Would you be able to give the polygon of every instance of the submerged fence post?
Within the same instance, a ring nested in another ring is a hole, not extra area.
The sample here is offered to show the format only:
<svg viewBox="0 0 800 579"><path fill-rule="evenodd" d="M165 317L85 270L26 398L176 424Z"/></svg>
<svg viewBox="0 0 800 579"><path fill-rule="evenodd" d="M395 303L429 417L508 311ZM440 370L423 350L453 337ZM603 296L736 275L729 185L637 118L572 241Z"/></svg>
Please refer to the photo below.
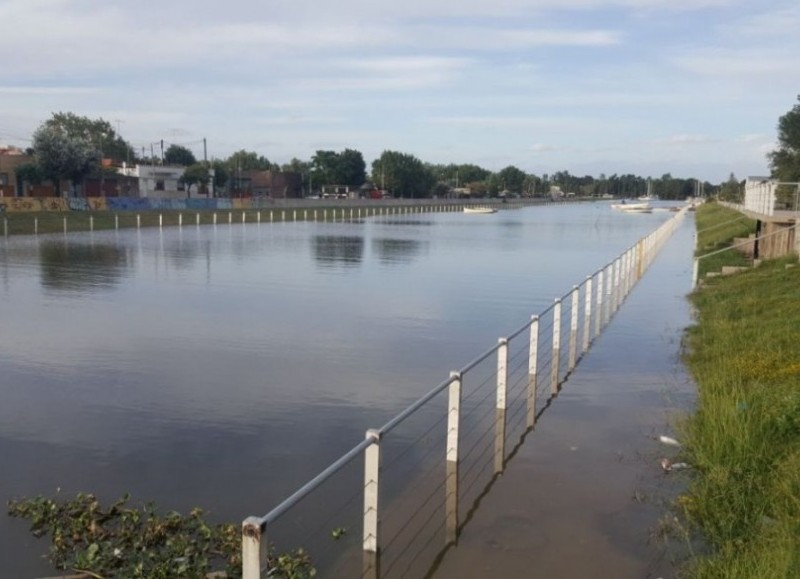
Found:
<svg viewBox="0 0 800 579"><path fill-rule="evenodd" d="M38 217L35 217L34 220L34 234L37 235L38 235Z"/></svg>
<svg viewBox="0 0 800 579"><path fill-rule="evenodd" d="M529 343L528 385L527 402L527 427L531 428L535 425L536 411L537 379L538 363L539 318L535 314L531 319Z"/></svg>
<svg viewBox="0 0 800 579"><path fill-rule="evenodd" d="M140 214L137 214L136 217L136 221L137 229L140 229L141 227L141 218Z"/></svg>
<svg viewBox="0 0 800 579"><path fill-rule="evenodd" d="M261 579L261 568L266 565L267 559L267 546L266 527L262 533L261 519L254 517L249 517L242 523L242 575L243 579Z"/></svg>
<svg viewBox="0 0 800 579"><path fill-rule="evenodd" d="M66 236L67 232L67 218L65 215L63 218L63 232Z"/></svg>
<svg viewBox="0 0 800 579"><path fill-rule="evenodd" d="M446 529L445 544L456 543L459 520L458 513L458 499L459 493L458 489L459 471L459 434L461 391L461 373L453 371L450 375L451 381L449 388L446 460Z"/></svg>
<svg viewBox="0 0 800 579"><path fill-rule="evenodd" d="M381 435L379 431L371 429L366 431L366 439L373 441L364 451L365 462L364 477L363 541L363 577L377 577L377 571L379 551L379 520L378 515L379 497L380 445Z"/></svg>
<svg viewBox="0 0 800 579"><path fill-rule="evenodd" d="M606 266L606 286L605 291L604 318L604 326L610 321L612 310L612 299L613 277L614 266L613 268L613 262Z"/></svg>
<svg viewBox="0 0 800 579"><path fill-rule="evenodd" d="M578 325L579 295L579 286L574 285L571 294L570 330L569 347L569 371L572 371L575 367L577 360L577 347Z"/></svg>
<svg viewBox="0 0 800 579"><path fill-rule="evenodd" d="M550 391L553 396L558 393L558 388L560 365L560 349L561 317L562 303L560 298L555 300L555 304L553 310L553 328L551 364Z"/></svg>
<svg viewBox="0 0 800 579"><path fill-rule="evenodd" d="M597 273L598 277L596 301L595 324L595 337L599 336L601 329L603 314L604 271L602 269Z"/></svg>
<svg viewBox="0 0 800 579"><path fill-rule="evenodd" d="M693 290L696 288L698 280L699 268L699 260L696 256L693 260L692 282L692 286L691 286Z"/></svg>
<svg viewBox="0 0 800 579"><path fill-rule="evenodd" d="M8 237L8 219L4 217L3 222L4 220L4 237Z"/></svg>
<svg viewBox="0 0 800 579"><path fill-rule="evenodd" d="M200 214L198 213L196 213L196 225L199 226L200 224Z"/></svg>
<svg viewBox="0 0 800 579"><path fill-rule="evenodd" d="M496 405L495 451L494 470L495 475L503 471L505 453L505 436L507 399L508 357L508 340L505 338L500 338L497 353L497 382Z"/></svg>
<svg viewBox="0 0 800 579"><path fill-rule="evenodd" d="M592 316L593 283L593 276L587 276L585 284L584 324L583 333L582 352L585 353L589 348L591 328Z"/></svg>
<svg viewBox="0 0 800 579"><path fill-rule="evenodd" d="M94 219L93 215L90 215L89 218L89 225L90 231L94 232Z"/></svg>
<svg viewBox="0 0 800 579"><path fill-rule="evenodd" d="M159 228L162 228L163 224L163 215L161 214L159 214Z"/></svg>

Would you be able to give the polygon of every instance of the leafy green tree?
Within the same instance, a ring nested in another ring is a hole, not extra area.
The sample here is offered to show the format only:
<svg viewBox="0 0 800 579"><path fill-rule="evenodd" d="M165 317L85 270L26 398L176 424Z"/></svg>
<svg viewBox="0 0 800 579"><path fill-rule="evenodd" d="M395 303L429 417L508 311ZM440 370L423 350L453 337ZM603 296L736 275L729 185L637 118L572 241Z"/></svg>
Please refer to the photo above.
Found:
<svg viewBox="0 0 800 579"><path fill-rule="evenodd" d="M226 162L221 160L214 160L211 167L214 169L214 184L215 188L223 188L227 184L230 177L230 174L228 166Z"/></svg>
<svg viewBox="0 0 800 579"><path fill-rule="evenodd" d="M358 150L346 149L342 153L329 150L318 150L312 158L311 163L311 175L315 183L322 185L347 185L351 187L360 187L366 180L366 166L362 155Z"/></svg>
<svg viewBox="0 0 800 579"><path fill-rule="evenodd" d="M353 187L360 187L366 180L366 165L361 152L351 149L346 149L338 155L337 171L335 177L339 179L339 183Z"/></svg>
<svg viewBox="0 0 800 579"><path fill-rule="evenodd" d="M780 117L778 123L778 136L779 148L768 154L773 177L781 181L796 182L800 181L800 95L798 95L798 104L794 105L792 109Z"/></svg>
<svg viewBox="0 0 800 579"><path fill-rule="evenodd" d="M484 181L490 176L491 172L476 165L472 164L450 164L446 165L440 164L425 164L434 175L438 182L445 183L452 187L465 187L468 183Z"/></svg>
<svg viewBox="0 0 800 579"><path fill-rule="evenodd" d="M179 180L182 183L186 186L187 196L189 196L191 185L205 186L209 182L210 174L208 168L203 164L194 164L187 167Z"/></svg>
<svg viewBox="0 0 800 579"><path fill-rule="evenodd" d="M197 164L197 160L191 150L181 145L172 144L166 149L164 156L165 163L169 165L177 165L187 167Z"/></svg>
<svg viewBox="0 0 800 579"><path fill-rule="evenodd" d="M255 152L242 149L233 153L226 161L229 171L236 174L240 171L263 171L272 170L274 167L266 157L262 156Z"/></svg>
<svg viewBox="0 0 800 579"><path fill-rule="evenodd" d="M392 151L384 151L379 158L372 162L372 179L374 183L379 184L392 192L394 196L421 198L430 196L432 190L436 183L436 178L432 171L413 155Z"/></svg>
<svg viewBox="0 0 800 579"><path fill-rule="evenodd" d="M728 180L721 185L719 193L719 198L725 201L734 202L738 203L743 201L742 186L733 173L731 173Z"/></svg>
<svg viewBox="0 0 800 579"><path fill-rule="evenodd" d="M524 171L514 166L508 166L498 172L497 177L501 184L502 190L508 190L515 193L519 193L523 190L525 181L527 176Z"/></svg>
<svg viewBox="0 0 800 579"><path fill-rule="evenodd" d="M45 123L37 129L33 135L33 146L37 163L45 177L54 183L57 196L61 195L61 180L69 180L75 185L79 184L87 176L100 165L100 158L98 150L92 146L87 137L73 136L61 129Z"/></svg>
<svg viewBox="0 0 800 579"><path fill-rule="evenodd" d="M296 158L292 158L290 162L285 164L280 169L285 172L294 172L299 173L303 175L308 174L312 167L312 163L309 161L302 161Z"/></svg>
<svg viewBox="0 0 800 579"><path fill-rule="evenodd" d="M97 149L102 157L111 159L117 163L137 161L135 152L129 143L117 134L110 122L103 119L92 119L72 113L59 112L53 114L51 118L45 122L45 126L63 133L73 138L81 138Z"/></svg>
<svg viewBox="0 0 800 579"><path fill-rule="evenodd" d="M42 169L37 163L33 162L34 163L27 163L16 167L15 172L17 180L17 188L21 195L25 193L25 185L38 185L47 179Z"/></svg>

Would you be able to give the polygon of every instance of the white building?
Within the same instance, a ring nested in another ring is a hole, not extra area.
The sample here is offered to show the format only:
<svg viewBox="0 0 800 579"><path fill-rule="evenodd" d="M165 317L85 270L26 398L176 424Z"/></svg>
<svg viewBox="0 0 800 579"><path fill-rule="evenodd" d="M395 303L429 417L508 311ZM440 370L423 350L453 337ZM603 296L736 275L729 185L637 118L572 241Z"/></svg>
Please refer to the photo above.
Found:
<svg viewBox="0 0 800 579"><path fill-rule="evenodd" d="M185 184L180 181L185 171L184 166L138 165L132 168L124 164L122 168L118 170L120 174L138 180L138 191L140 197L170 198L205 198L214 196L213 184L214 170L209 170L210 180L207 194L203 193L199 185L192 185L187 192Z"/></svg>

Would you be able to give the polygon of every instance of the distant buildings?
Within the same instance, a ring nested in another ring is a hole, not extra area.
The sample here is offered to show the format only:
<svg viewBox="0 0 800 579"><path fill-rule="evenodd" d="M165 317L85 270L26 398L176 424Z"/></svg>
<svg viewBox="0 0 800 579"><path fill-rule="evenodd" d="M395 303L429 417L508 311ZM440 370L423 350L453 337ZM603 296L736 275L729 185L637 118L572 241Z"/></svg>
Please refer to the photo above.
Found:
<svg viewBox="0 0 800 579"><path fill-rule="evenodd" d="M0 196L9 197L13 197L18 195L20 190L16 169L21 166L32 162L33 158L20 149L15 147L0 147Z"/></svg>

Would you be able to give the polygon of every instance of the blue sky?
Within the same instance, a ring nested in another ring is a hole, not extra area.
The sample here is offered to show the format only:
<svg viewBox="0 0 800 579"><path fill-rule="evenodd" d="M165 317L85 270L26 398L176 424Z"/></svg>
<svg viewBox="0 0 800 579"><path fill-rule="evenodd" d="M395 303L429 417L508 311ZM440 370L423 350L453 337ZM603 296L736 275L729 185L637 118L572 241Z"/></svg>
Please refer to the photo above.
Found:
<svg viewBox="0 0 800 579"><path fill-rule="evenodd" d="M777 118L795 105L800 88L800 3L780 0L551 0L269 0L190 1L0 0L0 50L4 56L0 85L0 143L21 145L53 111L68 111L109 120L138 148L160 140L187 144L201 156L200 138L207 137L209 156L224 157L239 148L254 150L280 164L294 157L307 159L318 149L358 148L368 164L385 149L399 150L433 163L470 162L496 171L511 163L536 175L566 169L575 174L632 173L648 176L672 175L722 181L733 171L739 177L767 172L765 153L775 147Z"/></svg>

